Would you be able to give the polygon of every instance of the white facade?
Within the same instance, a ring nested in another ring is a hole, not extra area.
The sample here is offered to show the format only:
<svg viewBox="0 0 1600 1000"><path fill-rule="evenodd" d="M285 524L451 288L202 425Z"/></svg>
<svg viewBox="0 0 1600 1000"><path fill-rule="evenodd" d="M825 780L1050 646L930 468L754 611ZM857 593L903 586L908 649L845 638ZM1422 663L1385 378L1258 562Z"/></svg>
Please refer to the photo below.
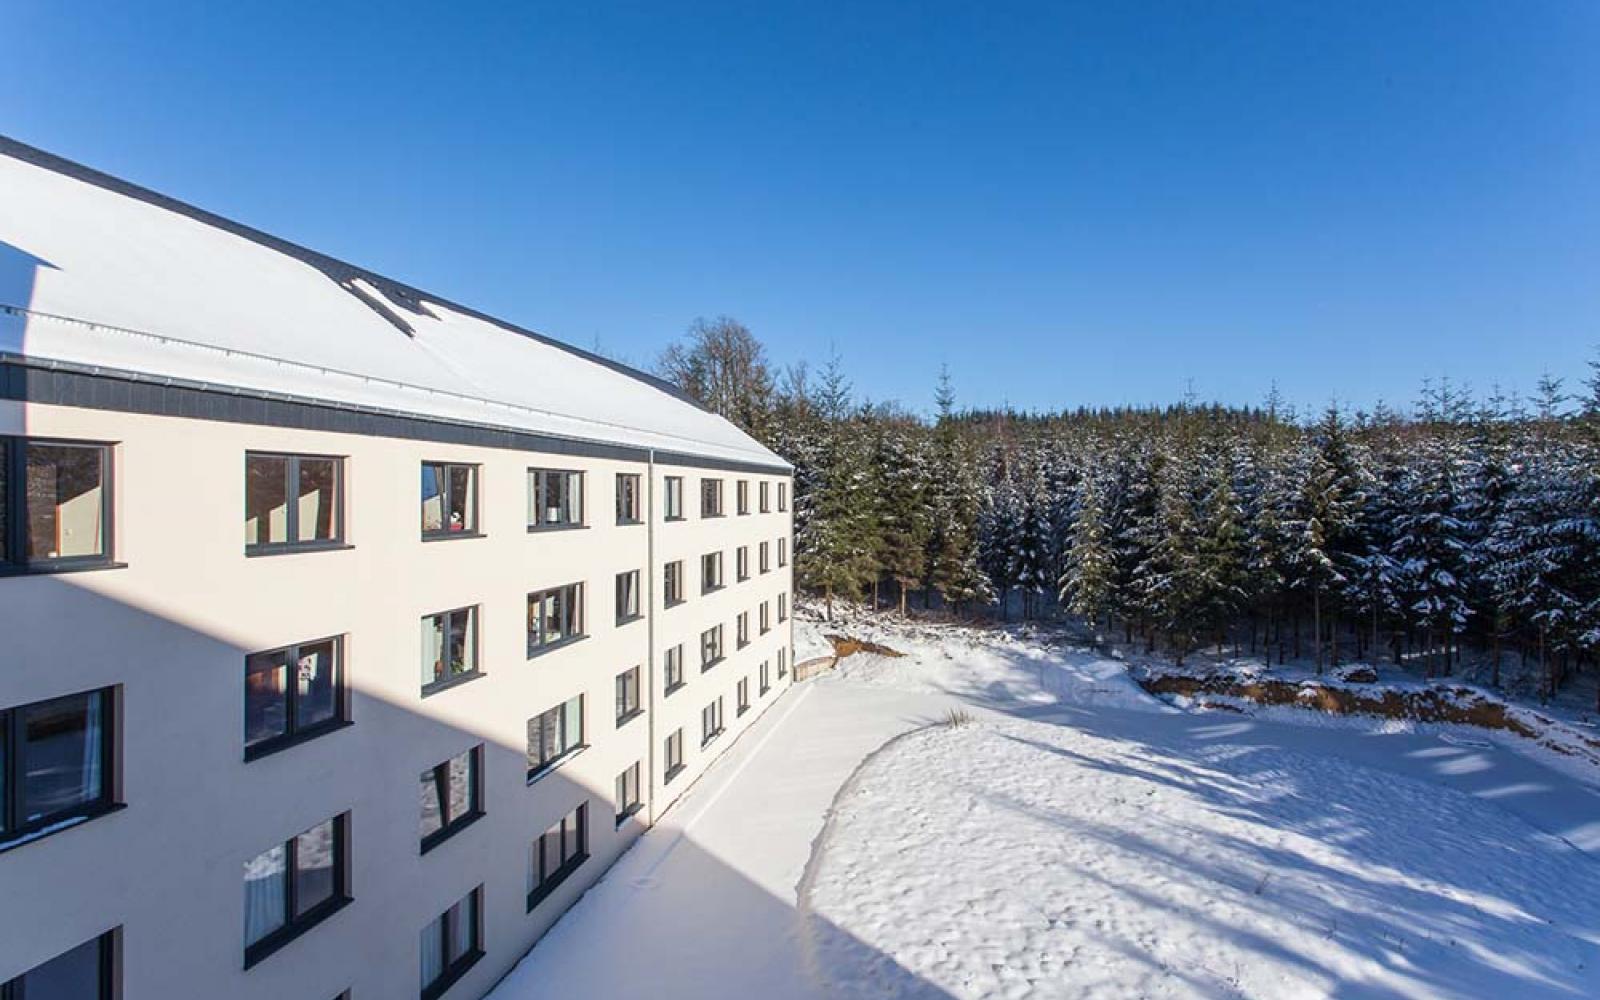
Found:
<svg viewBox="0 0 1600 1000"><path fill-rule="evenodd" d="M382 403L345 397L326 378L307 374L290 401L252 382L252 363L163 384L160 368L179 348L127 355L134 332L164 331L84 316L97 326L73 343L66 314L7 299L11 338L0 353L0 441L13 452L47 440L104 444L109 457L102 529L81 494L18 483L36 474L19 458L9 468L0 629L9 639L0 678L0 985L110 931L105 961L115 994L125 1000L431 995L423 986L423 928L481 886L477 953L460 963L442 995L480 997L792 679L787 466L725 423L612 368L594 377L594 386L620 385L670 416L667 440L613 421L587 423L588 434L563 434L584 414L563 415L559 429L524 405L488 393L472 405L487 412L509 402L523 415L496 422L423 406L422 386L394 383ZM246 660L251 654L326 638L338 638L343 669L341 716L246 754ZM342 476L333 543L246 551L246 456L251 453L337 457ZM336 815L345 817L333 903L246 950L246 864ZM30 745L26 706L106 688L99 738L106 746L100 796L85 817L30 829L25 800L31 780L86 781L87 765ZM423 850L421 774L480 745L479 815ZM476 675L425 690L423 616L468 606L476 609ZM475 469L476 530L425 537L419 487L424 462L457 463ZM580 804L586 804L588 858L530 908L530 872L538 836ZM530 530L530 469L581 473L582 526ZM530 594L581 583L581 637L529 654ZM529 719L581 695L582 745L530 776ZM10 205L0 189L0 242L50 267L71 271L69 238L54 234L55 254L8 229ZM104 529L104 559L51 558L41 539L56 531L58 548ZM617 523L618 474L639 475L645 509L642 523ZM618 724L617 675L640 668L643 712ZM616 822L618 776L638 762L641 811ZM617 574L639 571L640 616L620 623ZM93 184L70 180L62 217L109 193ZM682 644L684 682L669 694L663 676L664 651ZM720 624L724 658L702 671L701 633ZM720 697L725 731L702 747L702 710ZM721 480L724 513L702 516L702 480ZM681 561L683 602L666 607L664 567ZM668 478L683 480L683 519L663 516ZM683 770L665 774L666 739L682 728ZM725 579L705 590L701 556L720 551ZM38 188L57 182L0 155L0 169L21 172ZM504 330L494 356L514 362L521 334ZM546 375L533 363L518 374L532 396ZM274 357L284 379L314 358ZM120 231L121 252L137 255L139 232ZM748 578L739 579L737 549L749 547ZM748 614L748 645L737 643L738 616ZM748 679L748 711L739 711L739 682ZM748 483L748 512L738 508L739 482Z"/></svg>

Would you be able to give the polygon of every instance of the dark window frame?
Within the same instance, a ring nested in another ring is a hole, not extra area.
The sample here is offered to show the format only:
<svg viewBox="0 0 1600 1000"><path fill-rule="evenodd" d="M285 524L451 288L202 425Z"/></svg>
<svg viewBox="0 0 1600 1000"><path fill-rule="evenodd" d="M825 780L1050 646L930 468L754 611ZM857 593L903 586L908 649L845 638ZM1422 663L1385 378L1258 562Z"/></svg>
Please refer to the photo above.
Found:
<svg viewBox="0 0 1600 1000"><path fill-rule="evenodd" d="M585 473L581 470L538 467L527 467L530 508L536 499L542 498L549 477L558 476L565 480L565 501L563 506L570 511L573 506L571 494L571 482L574 477L578 483L576 510L575 520L549 521L544 519L545 508L542 503L529 512L532 516L526 526L528 531L533 533L551 531L571 530L586 527L587 487L585 480Z"/></svg>
<svg viewBox="0 0 1600 1000"><path fill-rule="evenodd" d="M700 647L701 655L701 672L705 673L726 660L727 654L725 643L724 626L720 623L702 631ZM714 642L708 641L710 636L714 636ZM712 655L708 658L709 651Z"/></svg>
<svg viewBox="0 0 1600 1000"><path fill-rule="evenodd" d="M743 582L749 580L751 576L750 570L749 545L741 545L736 548L736 582Z"/></svg>
<svg viewBox="0 0 1600 1000"><path fill-rule="evenodd" d="M581 581L530 592L527 596L528 620L526 630L527 654L529 660L587 638L585 604L585 584ZM570 605L563 615L572 627L566 634L556 639L544 639L544 618L542 612L535 627L533 607L549 595L558 595L569 601Z"/></svg>
<svg viewBox="0 0 1600 1000"><path fill-rule="evenodd" d="M736 718L741 717L749 711L752 703L749 692L750 679L747 675L739 680L736 685Z"/></svg>
<svg viewBox="0 0 1600 1000"><path fill-rule="evenodd" d="M424 855L486 815L483 805L485 745L481 743L466 750L469 761L470 800L466 812L443 824L440 829L421 837L419 841L419 853ZM432 773L442 812L448 799L448 770L450 761L461 754L456 754L429 769Z"/></svg>
<svg viewBox="0 0 1600 1000"><path fill-rule="evenodd" d="M718 695L714 700L702 708L702 738L701 747L705 748L718 739L726 730L723 696ZM710 727L714 722L714 728Z"/></svg>
<svg viewBox="0 0 1600 1000"><path fill-rule="evenodd" d="M663 742L663 784L670 784L685 768L685 764L683 744L683 730L681 726L666 736Z"/></svg>
<svg viewBox="0 0 1600 1000"><path fill-rule="evenodd" d="M763 574L771 572L770 543L766 541L759 542L758 555L759 572Z"/></svg>
<svg viewBox="0 0 1600 1000"><path fill-rule="evenodd" d="M419 620L424 621L465 611L469 613L471 626L471 655L472 669L458 674L450 675L422 685L420 694L425 697L486 675L481 665L481 628L480 605L474 604L426 614ZM444 649L449 650L452 628L447 617L446 622Z"/></svg>
<svg viewBox="0 0 1600 1000"><path fill-rule="evenodd" d="M615 727L619 728L644 714L641 666L636 665L614 676L614 691L616 698ZM624 693L628 686L626 679L631 677L632 703L628 703Z"/></svg>
<svg viewBox="0 0 1600 1000"><path fill-rule="evenodd" d="M686 514L684 510L684 476L665 476L663 491L663 520L670 522L687 520Z"/></svg>
<svg viewBox="0 0 1600 1000"><path fill-rule="evenodd" d="M558 711L563 713L563 729L565 729L565 715L567 708L573 701L577 701L577 742L565 745L552 756L542 759L536 764L527 764L526 783L531 784L558 768L561 764L587 748L587 694L578 694L538 713L527 721L541 720L548 714ZM530 758L532 743L530 739L530 751L525 756L525 762Z"/></svg>
<svg viewBox="0 0 1600 1000"><path fill-rule="evenodd" d="M97 946L98 985L97 996L81 1000L120 1000L120 946L121 926L111 929L45 960L0 985L0 1000L26 1000L25 978L33 973L85 945L92 944Z"/></svg>
<svg viewBox="0 0 1600 1000"><path fill-rule="evenodd" d="M349 828L350 812L346 811L329 818L334 822L333 894L330 898L297 915L298 881L296 867L299 837L328 821L322 821L289 837L285 842L285 880L284 903L286 918L283 925L244 948L244 968L248 970L327 919L352 902L349 856Z"/></svg>
<svg viewBox="0 0 1600 1000"><path fill-rule="evenodd" d="M724 492L724 480L719 477L701 477L700 482L701 490L700 515L703 519L724 517L726 512Z"/></svg>
<svg viewBox="0 0 1600 1000"><path fill-rule="evenodd" d="M684 678L683 659L684 655L682 642L667 648L663 655L663 680L664 684L663 697L667 697L684 687L688 681ZM673 679L674 672L673 667L676 663L676 680Z"/></svg>
<svg viewBox="0 0 1600 1000"><path fill-rule="evenodd" d="M4 467L4 517L0 524L0 576L70 572L121 567L115 560L115 442L14 435L0 435L0 462ZM89 555L39 559L28 558L27 450L32 446L69 447L97 450L100 454L100 520L101 552Z"/></svg>
<svg viewBox="0 0 1600 1000"><path fill-rule="evenodd" d="M616 606L615 611L615 624L619 626L639 620L643 617L642 570L635 569L616 574L615 587ZM633 610L625 612L623 596L624 581L631 579Z"/></svg>
<svg viewBox="0 0 1600 1000"><path fill-rule="evenodd" d="M702 554L700 568L702 588L702 595L713 593L726 587L725 576L724 554L721 549L714 552ZM707 572L707 566L715 566L715 574Z"/></svg>
<svg viewBox="0 0 1600 1000"><path fill-rule="evenodd" d="M670 608L685 603L685 571L682 559L665 563L663 567L663 592L664 608Z"/></svg>
<svg viewBox="0 0 1600 1000"><path fill-rule="evenodd" d="M616 486L616 525L636 525L643 524L643 476L638 473L617 473L615 478ZM628 494L624 487L625 481L631 482L632 498L631 506L625 505L624 499Z"/></svg>
<svg viewBox="0 0 1600 1000"><path fill-rule="evenodd" d="M735 650L742 649L751 643L749 611L739 613L736 617L736 637Z"/></svg>
<svg viewBox="0 0 1600 1000"><path fill-rule="evenodd" d="M351 548L345 541L345 500L346 496L345 471L346 456L308 453L246 450L246 489L249 481L249 464L252 458L286 460L285 481L287 504L284 542L246 543L245 552L247 556L266 556L302 552ZM298 542L299 505L296 490L299 479L299 464L302 459L333 462L335 471L334 482L334 521L332 538Z"/></svg>
<svg viewBox="0 0 1600 1000"><path fill-rule="evenodd" d="M249 653L245 658L245 677L248 684L250 662L254 657L292 651L323 643L332 643L334 651L334 691L335 713L332 718L304 727L297 725L298 684L288 684L284 692L286 728L282 734L245 743L243 757L247 763L350 726L350 700L345 667L344 635L334 635ZM247 688L245 704L249 704Z"/></svg>
<svg viewBox="0 0 1600 1000"><path fill-rule="evenodd" d="M633 816L642 811L643 807L642 788L642 761L635 761L618 774L616 779L617 805L614 820L614 828L620 828ZM631 776L632 782L632 797L628 799L627 780Z"/></svg>
<svg viewBox="0 0 1600 1000"><path fill-rule="evenodd" d="M588 804L587 799L565 814L554 824L544 830L533 842L530 863L539 865L540 877L527 894L527 912L531 912L554 892L580 867L590 858ZM558 836L564 846L566 823L572 818L577 828L577 852L570 856L558 855L555 867L546 870L546 846L551 830L558 826L562 828Z"/></svg>
<svg viewBox="0 0 1600 1000"><path fill-rule="evenodd" d="M777 483L778 501L777 508L779 512L787 512L788 508L788 484L781 481Z"/></svg>
<svg viewBox="0 0 1600 1000"><path fill-rule="evenodd" d="M771 691L771 676L770 661L764 660L760 663L759 672L758 697L764 696Z"/></svg>
<svg viewBox="0 0 1600 1000"><path fill-rule="evenodd" d="M117 767L120 756L121 724L121 702L119 686L112 685L54 696L0 710L0 744L4 750L4 794L0 798L0 852L23 846L83 825L92 820L123 808L120 775ZM26 779L22 727L19 723L22 713L28 709L57 700L97 695L100 699L100 793L94 800L60 809L31 820L23 820Z"/></svg>
<svg viewBox="0 0 1600 1000"><path fill-rule="evenodd" d="M763 514L770 513L771 509L770 482L763 479L759 484L759 512Z"/></svg>
<svg viewBox="0 0 1600 1000"><path fill-rule="evenodd" d="M423 468L433 466L443 471L441 475L436 473L436 478L443 483L443 490L440 494L444 527L431 531L421 526L421 536L424 541L431 541L462 538L478 538L485 537L481 527L482 503L481 465L476 463L428 460L422 460L419 467L419 477ZM460 530L451 530L448 525L448 512L452 506L451 497L453 487L449 470L454 468L464 468L470 471L472 501L471 508L471 523ZM419 498L419 528L421 523L423 501Z"/></svg>
<svg viewBox="0 0 1600 1000"><path fill-rule="evenodd" d="M430 922L428 926L439 925L440 935L441 955L449 955L449 939L451 930L448 918L451 910L465 902L470 907L472 915L471 925L472 935L470 946L460 958L441 969L440 975L431 982L421 987L420 1000L436 1000L447 992L479 960L484 957L483 938L483 923L484 919L483 892L484 886L480 884L459 900L453 903Z"/></svg>
<svg viewBox="0 0 1600 1000"><path fill-rule="evenodd" d="M737 516L749 515L751 511L750 505L749 488L750 484L748 479L737 479L735 488Z"/></svg>

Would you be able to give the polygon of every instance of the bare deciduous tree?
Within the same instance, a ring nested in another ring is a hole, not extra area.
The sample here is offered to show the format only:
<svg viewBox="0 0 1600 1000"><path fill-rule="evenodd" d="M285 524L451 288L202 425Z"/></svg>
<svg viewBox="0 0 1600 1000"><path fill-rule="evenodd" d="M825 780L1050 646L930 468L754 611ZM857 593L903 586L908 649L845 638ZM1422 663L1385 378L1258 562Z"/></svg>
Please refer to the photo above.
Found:
<svg viewBox="0 0 1600 1000"><path fill-rule="evenodd" d="M658 373L709 409L728 419L747 432L759 437L764 429L774 390L774 382L763 346L744 325L724 315L714 320L696 319L690 326L683 340L669 346L661 355L656 365Z"/></svg>

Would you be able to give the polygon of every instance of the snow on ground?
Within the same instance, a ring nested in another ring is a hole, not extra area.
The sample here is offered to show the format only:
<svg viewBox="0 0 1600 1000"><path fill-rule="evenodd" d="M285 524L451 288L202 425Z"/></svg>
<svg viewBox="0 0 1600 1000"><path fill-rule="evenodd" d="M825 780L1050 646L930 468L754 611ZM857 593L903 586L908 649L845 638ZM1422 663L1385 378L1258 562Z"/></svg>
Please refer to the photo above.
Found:
<svg viewBox="0 0 1600 1000"><path fill-rule="evenodd" d="M842 997L925 996L930 985L958 997L1054 997L1593 996L1600 992L1600 868L1592 858L1487 802L1436 786L1296 751L1217 745L1198 755L1143 741L1098 737L1058 725L1011 719L925 729L895 742L867 764L838 804L806 891L812 912L850 936L829 936L813 963L832 994Z"/></svg>
<svg viewBox="0 0 1600 1000"><path fill-rule="evenodd" d="M895 657L864 653L842 658L835 673L856 684L912 692L952 695L983 704L997 705L1070 703L1114 705L1155 710L1160 707L1133 682L1124 662L1040 633L1020 629L1000 630L939 623L909 622L885 615L874 616L855 606L835 604L835 622L820 622L816 605L802 605L796 619L795 646L817 652L832 650L824 636L835 634L882 644L904 655Z"/></svg>
<svg viewBox="0 0 1600 1000"><path fill-rule="evenodd" d="M1600 997L1600 867L1600 794L1530 759L1481 740L1441 739L1441 733L1318 728L1218 712L1190 713L1144 695L1117 659L1081 650L1050 634L871 619L845 608L842 622L820 626L802 606L796 620L796 648L824 650L828 632L878 641L909 656L858 656L785 694L553 929L493 994L493 1000L523 1000L569 994L685 1000L758 994L765 1000L843 998L1180 997ZM952 709L965 709L968 725L943 724Z"/></svg>

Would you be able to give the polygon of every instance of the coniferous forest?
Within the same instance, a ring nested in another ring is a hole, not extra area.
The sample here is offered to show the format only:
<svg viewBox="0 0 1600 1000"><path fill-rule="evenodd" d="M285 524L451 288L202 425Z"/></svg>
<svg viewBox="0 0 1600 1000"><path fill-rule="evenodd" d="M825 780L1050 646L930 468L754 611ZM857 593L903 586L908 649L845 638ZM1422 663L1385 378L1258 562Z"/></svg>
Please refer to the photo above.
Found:
<svg viewBox="0 0 1600 1000"><path fill-rule="evenodd" d="M1424 383L1409 410L1296 412L1271 396L1256 408L1197 404L1031 414L961 409L948 375L941 378L931 419L857 398L840 360L774 374L758 341L735 320L699 321L658 362L661 373L795 464L796 573L799 586L824 598L865 599L876 605L1028 617L1069 614L1104 636L1179 660L1202 648L1330 667L1349 660L1394 661L1431 676L1456 676L1466 664L1484 682L1550 696L1579 671L1596 669L1600 647L1600 365L1583 381L1546 377L1532 399L1474 395L1446 383Z"/></svg>

